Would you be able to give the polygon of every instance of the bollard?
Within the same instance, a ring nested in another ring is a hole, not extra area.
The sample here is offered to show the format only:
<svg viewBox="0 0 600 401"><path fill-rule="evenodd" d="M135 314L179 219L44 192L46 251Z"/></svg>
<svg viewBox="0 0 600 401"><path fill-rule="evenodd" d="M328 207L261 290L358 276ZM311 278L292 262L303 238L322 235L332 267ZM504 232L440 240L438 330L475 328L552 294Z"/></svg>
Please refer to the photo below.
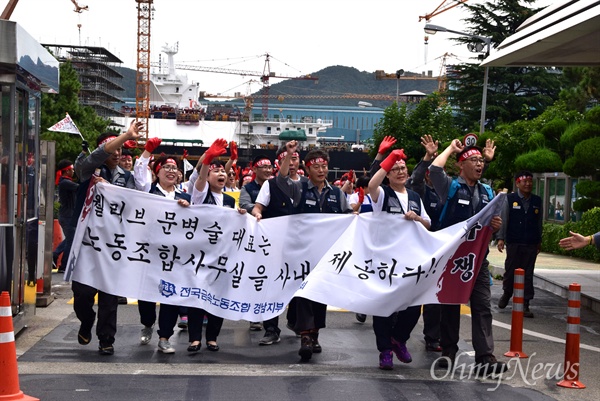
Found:
<svg viewBox="0 0 600 401"><path fill-rule="evenodd" d="M19 385L16 349L9 293L5 291L0 294L0 365L2 368L2 376L0 380L0 400L35 400L39 401L39 399L26 395L21 391Z"/></svg>
<svg viewBox="0 0 600 401"><path fill-rule="evenodd" d="M511 326L511 330L510 351L505 353L504 356L510 357L527 358L529 356L522 351L523 327L524 293L524 269L519 268L514 271L513 304Z"/></svg>
<svg viewBox="0 0 600 401"><path fill-rule="evenodd" d="M569 388L584 389L586 386L579 382L579 366L580 344L580 316L581 294L581 285L573 282L569 287L567 318L567 328L563 379L556 384L559 386Z"/></svg>

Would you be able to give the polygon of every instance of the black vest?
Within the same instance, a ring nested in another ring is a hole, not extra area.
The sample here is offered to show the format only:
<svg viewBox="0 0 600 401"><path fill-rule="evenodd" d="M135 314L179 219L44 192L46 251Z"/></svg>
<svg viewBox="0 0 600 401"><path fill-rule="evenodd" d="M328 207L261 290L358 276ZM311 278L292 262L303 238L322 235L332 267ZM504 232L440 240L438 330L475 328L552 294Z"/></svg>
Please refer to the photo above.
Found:
<svg viewBox="0 0 600 401"><path fill-rule="evenodd" d="M443 206L436 192L429 186L425 185L425 192L423 202L425 209L431 220L431 226L430 231L436 231L439 227L439 220Z"/></svg>
<svg viewBox="0 0 600 401"><path fill-rule="evenodd" d="M255 203L256 200L260 191L261 187L261 186L254 180L243 186L250 196L251 202L251 203Z"/></svg>
<svg viewBox="0 0 600 401"><path fill-rule="evenodd" d="M298 208L298 213L343 213L347 211L341 210L341 196L345 196L338 187L332 187L324 186L320 197L316 187L308 188L308 181L304 181L302 184L302 193Z"/></svg>
<svg viewBox="0 0 600 401"><path fill-rule="evenodd" d="M191 195L188 194L183 192L176 189L175 192L175 200L182 199L187 200L185 201L191 202ZM156 182L152 184L150 188L149 193L161 196L165 196L163 192L157 187L157 183Z"/></svg>
<svg viewBox="0 0 600 401"><path fill-rule="evenodd" d="M540 225L539 223L542 218L542 202L541 197L532 194L529 201L529 207L526 211L521 200L517 193L509 193L507 197L509 211L508 220L508 224L506 232L506 243L511 244L539 244L541 241Z"/></svg>
<svg viewBox="0 0 600 401"><path fill-rule="evenodd" d="M227 194L223 193L223 206L235 209L236 208L235 203L235 199ZM216 201L210 189L208 189L207 194L202 204L206 204L217 205Z"/></svg>
<svg viewBox="0 0 600 401"><path fill-rule="evenodd" d="M448 227L459 222L464 221L473 216L481 210L492 200L493 196L490 188L481 183L477 183L475 190L479 191L479 203L476 209L473 205L471 190L467 184L460 183L455 179L451 184L457 186L455 193L446 201L445 208L440 223L440 229Z"/></svg>
<svg viewBox="0 0 600 401"><path fill-rule="evenodd" d="M272 178L262 185L269 185L270 197L269 205L265 208L264 208L262 216L264 218L278 217L283 216L290 215L294 213L293 205L291 199L278 187L276 182L276 178Z"/></svg>
<svg viewBox="0 0 600 401"><path fill-rule="evenodd" d="M401 205L400 201L397 196L395 191L390 187L386 185L381 185L384 192L384 198L382 207L382 211L389 213L396 214L405 214L409 211L414 211L417 215L421 216L421 200L419 196L416 192L406 188L407 193L408 197L408 209L410 210L405 211Z"/></svg>

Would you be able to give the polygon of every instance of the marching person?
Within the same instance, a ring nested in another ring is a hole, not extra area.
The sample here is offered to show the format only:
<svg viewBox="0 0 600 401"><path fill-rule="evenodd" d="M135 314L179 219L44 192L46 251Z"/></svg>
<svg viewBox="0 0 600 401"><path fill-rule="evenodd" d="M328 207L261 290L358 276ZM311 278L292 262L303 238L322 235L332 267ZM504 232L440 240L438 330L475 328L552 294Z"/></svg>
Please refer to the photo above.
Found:
<svg viewBox="0 0 600 401"><path fill-rule="evenodd" d="M141 156L136 162L134 169L134 175L139 188L145 192L175 200L179 205L186 207L190 205L191 196L178 188L178 163L174 158L164 155L155 159L152 167L155 178L154 182L148 182L149 175L147 171L152 154L161 142L161 138L149 138L145 145L145 149ZM176 305L171 305L161 302L159 311L158 320L159 327L157 332L159 336L158 349L163 353L169 354L175 351L168 339L173 335L179 314L187 318L187 308ZM141 331L140 341L142 345L148 344L151 340L156 319L156 303L138 299L138 308L142 325L144 326Z"/></svg>
<svg viewBox="0 0 600 401"><path fill-rule="evenodd" d="M293 181L289 176L289 167L292 157L297 151L298 141L291 141L286 144L286 155L281 164L280 172L276 178L278 187L291 199L296 213L349 213L353 211L348 204L345 196L339 188L331 186L327 181L329 157L327 152L321 149L314 149L308 152L305 158L305 164L308 175L308 181ZM322 348L318 340L320 329L326 327L326 305L304 298L296 298L296 319L294 330L301 333L301 346L298 352L303 362L310 360L313 353L322 353Z"/></svg>
<svg viewBox="0 0 600 401"><path fill-rule="evenodd" d="M402 149L392 151L388 157L380 163L381 169L376 172L369 182L368 186L372 199L373 214L378 214L383 212L393 214L403 214L405 219L421 224L428 230L431 222L426 212L420 197L416 192L406 188L406 183L409 177L405 161L406 157ZM379 368L385 370L393 370L393 352L400 361L406 363L412 362L412 357L409 352L406 345L412 331L418 322L420 315L421 305L416 305L386 317L373 316L373 328L375 333L377 348L379 352ZM385 177L389 180L389 185L381 185Z"/></svg>
<svg viewBox="0 0 600 401"><path fill-rule="evenodd" d="M122 145L129 140L137 140L140 136L139 132L142 128L143 124L134 120L125 134L118 135L111 133L101 134L97 139L97 148L90 154L80 153L74 165L75 171L81 182L78 193L75 211L73 217L72 223L75 227L84 203L87 189L90 183L105 182L122 187L136 189L133 175L119 166ZM113 355L115 336L117 329L117 317L118 297L99 290L83 283L73 281L72 286L74 301L73 307L77 317L82 322L78 334L78 342L83 345L91 343L91 331L96 319L96 313L93 309L96 295L98 295L98 309L96 329L96 334L99 340L99 354L104 355ZM99 176L94 175L96 168L100 170ZM94 261L86 261L86 263L94 263Z"/></svg>
<svg viewBox="0 0 600 401"><path fill-rule="evenodd" d="M58 220L64 235L64 239L53 252L53 263L61 274L64 271L68 261L68 254L66 250L70 250L75 232L75 228L71 223L73 216L79 183L74 182L73 178L74 174L74 168L73 164L70 160L64 159L58 163L56 176L57 176L56 184L58 187L58 192L60 207L58 213ZM62 254L59 266L58 264L58 257Z"/></svg>
<svg viewBox="0 0 600 401"><path fill-rule="evenodd" d="M484 208L492 199L494 195L490 187L480 182L485 162L481 149L475 146L466 147L456 138L440 155L435 158L429 168L431 181L444 206L440 220L440 230L468 219ZM474 284L470 299L473 347L475 351L475 360L480 374L488 375L494 373L501 373L507 370L507 366L504 362L498 361L494 355L494 343L492 329L491 299L489 263L484 257ZM460 305L442 305L441 336L442 357L437 365L445 369L454 364L458 348L460 325ZM444 169L449 157L455 153L460 172L457 178L448 177ZM492 216L491 226L494 231L498 230L502 223L500 216ZM495 147L491 142L491 146L486 146L486 153L492 160Z"/></svg>
<svg viewBox="0 0 600 401"><path fill-rule="evenodd" d="M534 297L534 288L533 281L535 264L537 256L541 250L541 246L543 227L543 209L541 197L532 194L533 184L533 174L528 171L521 171L515 175L515 180L517 191L507 195L507 202L501 214L502 226L496 234L498 252L502 252L506 247L505 273L503 279L503 294L499 300L498 307L504 310L513 294L514 276L515 269L520 268L524 269L525 273L524 279L525 283L524 293L523 316L530 318L535 317L530 309L530 302Z"/></svg>
<svg viewBox="0 0 600 401"><path fill-rule="evenodd" d="M289 197L278 188L275 177L268 180L261 188L255 202L251 213L259 221L263 218L277 217L289 215L294 213L292 201ZM280 341L279 316L273 318L263 322L265 333L263 337L259 342L259 345L271 345ZM297 151L291 155L288 168L288 174L291 181L308 181L308 179L298 174L299 170L300 158ZM292 298L287 309L287 326L293 329L296 320L295 316L296 312L296 298ZM279 164L287 155L287 149L285 145L278 149L275 157Z"/></svg>
<svg viewBox="0 0 600 401"><path fill-rule="evenodd" d="M194 184L194 189L191 195L192 204L209 204L236 209L235 199L223 192L226 181L225 164L215 158L226 153L227 143L225 139L217 139L203 155L199 164L196 168L199 172ZM213 315L203 309L193 308L189 308L189 320L188 325L189 337L191 342L188 351L199 350L201 345L202 331L202 322L205 315L207 316L206 339L207 349L210 351L218 351L220 348L217 343L217 338L220 332L224 319L220 317ZM245 209L237 208L241 214L247 213Z"/></svg>

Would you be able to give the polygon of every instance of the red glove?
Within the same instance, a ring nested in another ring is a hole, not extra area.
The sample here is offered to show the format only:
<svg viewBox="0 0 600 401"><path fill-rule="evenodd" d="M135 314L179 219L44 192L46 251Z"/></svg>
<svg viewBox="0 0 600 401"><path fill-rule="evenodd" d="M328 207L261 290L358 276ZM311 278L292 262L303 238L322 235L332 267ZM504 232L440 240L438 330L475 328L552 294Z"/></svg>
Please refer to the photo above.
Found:
<svg viewBox="0 0 600 401"><path fill-rule="evenodd" d="M392 151L388 157L381 162L380 167L386 171L387 172L389 172L392 168L395 163L401 159L406 160L406 156L403 149L397 149L393 151Z"/></svg>
<svg viewBox="0 0 600 401"><path fill-rule="evenodd" d="M133 149L137 147L137 142L134 140L127 140L123 145L124 148L127 149Z"/></svg>
<svg viewBox="0 0 600 401"><path fill-rule="evenodd" d="M188 157L188 151L185 149L184 148L182 158L185 159Z"/></svg>
<svg viewBox="0 0 600 401"><path fill-rule="evenodd" d="M226 139L216 139L210 147L205 153L203 161L203 165L210 165L213 159L217 157L226 153L227 143Z"/></svg>
<svg viewBox="0 0 600 401"><path fill-rule="evenodd" d="M354 170L350 169L352 170L349 170L348 175L348 180L353 183L354 183L355 175Z"/></svg>
<svg viewBox="0 0 600 401"><path fill-rule="evenodd" d="M145 150L149 152L149 153L153 153L156 148L160 145L162 141L160 138L155 137L153 138L148 139L145 145Z"/></svg>
<svg viewBox="0 0 600 401"><path fill-rule="evenodd" d="M358 201L361 205L364 201L365 193L363 188L358 188L357 193L358 191Z"/></svg>
<svg viewBox="0 0 600 401"><path fill-rule="evenodd" d="M385 136L381 143L380 144L378 151L378 153L383 154L387 153L396 142L395 138L391 136Z"/></svg>
<svg viewBox="0 0 600 401"><path fill-rule="evenodd" d="M232 160L237 160L238 158L238 152L237 145L235 141L231 141L229 144L230 151Z"/></svg>

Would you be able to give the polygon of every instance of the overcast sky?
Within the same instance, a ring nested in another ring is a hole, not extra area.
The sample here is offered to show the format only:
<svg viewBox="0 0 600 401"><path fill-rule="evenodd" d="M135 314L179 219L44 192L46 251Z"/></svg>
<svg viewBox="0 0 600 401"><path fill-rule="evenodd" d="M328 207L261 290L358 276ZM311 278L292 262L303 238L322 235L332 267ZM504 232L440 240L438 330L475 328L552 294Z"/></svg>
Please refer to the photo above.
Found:
<svg viewBox="0 0 600 401"><path fill-rule="evenodd" d="M435 77L439 74L442 55L447 52L457 56L449 58L449 62L466 62L473 55L463 46L449 40L454 34L440 33L429 37L429 45L424 45L424 20L419 23L419 16L432 12L443 0L172 0L154 0L154 18L151 22L151 61L157 61L162 45L179 42L179 52L176 56L175 63L263 72L265 52L271 55L271 71L279 75L296 76L313 73L329 66L339 65L357 68L361 71L373 72L380 69L392 73L401 68L413 72L432 70ZM137 4L135 0L77 0L80 6L87 5L90 10L75 14L71 0L20 0L11 18L16 21L41 43L100 46L106 47L123 61L123 65L135 69L137 45ZM235 75L185 71L189 79L200 83L201 90L212 93L246 92L250 78ZM468 14L459 6L431 19L431 23L458 31L465 30L462 20ZM536 7L551 4L553 0L538 0ZM261 89L259 84L252 84L251 92ZM485 3L481 0L471 0L469 4ZM1 0L0 9L6 5L7 0ZM271 80L272 84L281 80Z"/></svg>

